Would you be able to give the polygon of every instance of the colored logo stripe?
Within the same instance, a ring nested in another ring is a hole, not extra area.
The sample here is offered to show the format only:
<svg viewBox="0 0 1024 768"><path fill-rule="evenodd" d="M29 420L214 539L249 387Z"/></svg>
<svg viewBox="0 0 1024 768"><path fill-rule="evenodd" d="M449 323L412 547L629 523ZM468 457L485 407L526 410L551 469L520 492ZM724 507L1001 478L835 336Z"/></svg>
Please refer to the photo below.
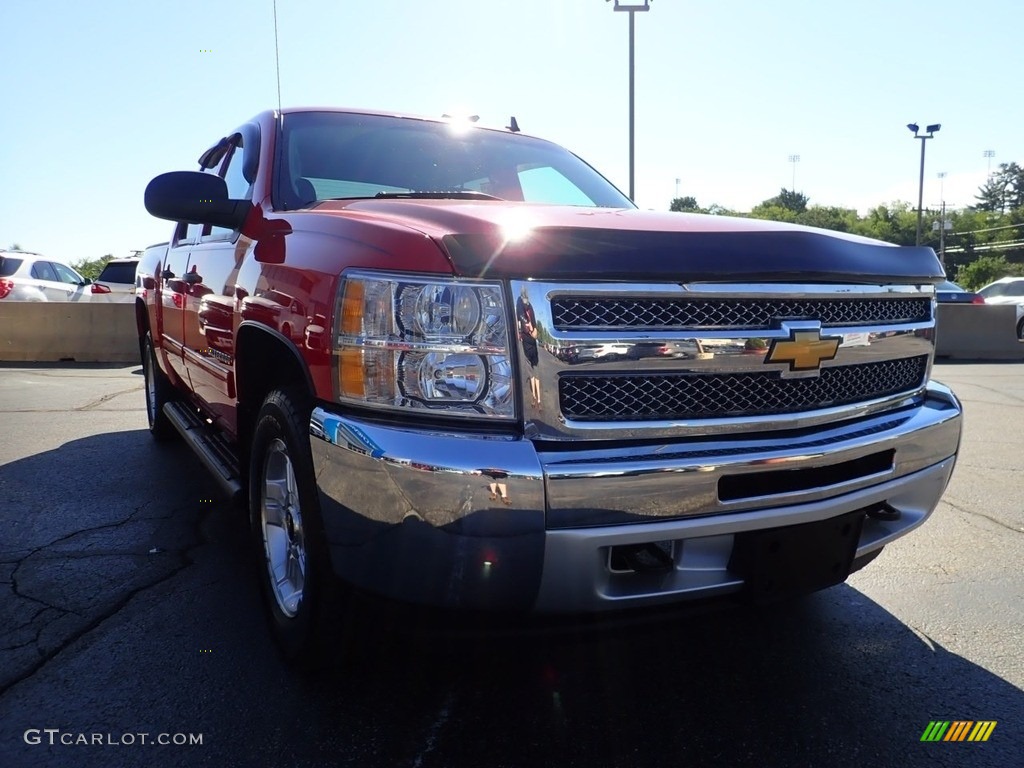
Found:
<svg viewBox="0 0 1024 768"><path fill-rule="evenodd" d="M997 721L979 721L968 738L968 741L987 741L996 726Z"/></svg>
<svg viewBox="0 0 1024 768"><path fill-rule="evenodd" d="M937 741L941 740L950 724L948 721L931 721L926 728L921 737L921 741L928 742Z"/></svg>
<svg viewBox="0 0 1024 768"><path fill-rule="evenodd" d="M944 740L945 741L963 741L966 737L970 728L974 724L973 721L954 721Z"/></svg>
<svg viewBox="0 0 1024 768"><path fill-rule="evenodd" d="M946 741L953 742L971 741L978 742L988 740L998 721L930 721L919 741L928 742Z"/></svg>

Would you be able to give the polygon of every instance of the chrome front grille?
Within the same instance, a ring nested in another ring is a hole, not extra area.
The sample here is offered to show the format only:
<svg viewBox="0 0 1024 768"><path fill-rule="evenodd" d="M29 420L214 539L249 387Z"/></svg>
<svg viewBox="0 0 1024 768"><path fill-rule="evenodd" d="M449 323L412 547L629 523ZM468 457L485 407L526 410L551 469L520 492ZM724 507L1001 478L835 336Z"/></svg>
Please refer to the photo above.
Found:
<svg viewBox="0 0 1024 768"><path fill-rule="evenodd" d="M555 329L568 331L589 330L671 331L695 329L716 329L757 330L771 328L781 320L820 320L822 327L849 327L930 322L931 318L931 299L925 296L888 298L824 298L802 299L766 298L747 299L677 298L636 298L563 296L554 298L550 304Z"/></svg>
<svg viewBox="0 0 1024 768"><path fill-rule="evenodd" d="M816 427L899 409L926 387L934 351L934 292L930 285L894 285L791 283L628 283L595 281L583 283L512 280L517 320L535 313L535 335L520 328L516 343L525 435L532 439L553 441L670 439L773 432Z"/></svg>
<svg viewBox="0 0 1024 768"><path fill-rule="evenodd" d="M762 416L802 412L868 401L918 389L924 385L928 367L928 356L921 356L826 368L814 378L784 378L779 371L686 373L636 373L563 375L559 381L560 408L566 418L576 421L653 421Z"/></svg>

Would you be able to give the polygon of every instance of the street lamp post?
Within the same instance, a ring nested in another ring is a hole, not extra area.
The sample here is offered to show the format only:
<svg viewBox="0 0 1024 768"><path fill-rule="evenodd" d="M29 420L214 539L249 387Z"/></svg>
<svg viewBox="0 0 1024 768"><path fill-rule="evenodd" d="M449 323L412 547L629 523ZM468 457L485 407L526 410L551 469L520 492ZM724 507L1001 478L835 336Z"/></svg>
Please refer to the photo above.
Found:
<svg viewBox="0 0 1024 768"><path fill-rule="evenodd" d="M629 13L629 199L635 201L635 153L634 96L635 92L634 85L634 61L635 13L650 11L649 0L644 0L643 5L631 4L624 4L619 0L615 0L614 10Z"/></svg>
<svg viewBox="0 0 1024 768"><path fill-rule="evenodd" d="M925 156L925 141L934 137L934 133L938 132L941 128L941 124L932 124L925 127L926 135L919 133L919 127L916 123L907 124L907 128L914 133L914 139L921 139L921 153L919 187L919 199L917 215L916 245L920 246L922 238L923 191Z"/></svg>

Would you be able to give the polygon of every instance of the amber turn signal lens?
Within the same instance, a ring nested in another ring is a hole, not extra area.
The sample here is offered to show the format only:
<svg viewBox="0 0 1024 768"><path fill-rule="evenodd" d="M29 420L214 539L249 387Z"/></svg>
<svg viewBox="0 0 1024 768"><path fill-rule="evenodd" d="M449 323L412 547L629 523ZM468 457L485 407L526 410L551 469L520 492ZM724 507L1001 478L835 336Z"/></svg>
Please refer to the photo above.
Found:
<svg viewBox="0 0 1024 768"><path fill-rule="evenodd" d="M362 323L364 312L365 291L364 284L357 280L346 281L341 311L341 321L340 332L345 335L355 336L362 334Z"/></svg>
<svg viewBox="0 0 1024 768"><path fill-rule="evenodd" d="M349 347L341 349L338 360L339 370L339 383L342 396L361 398L365 396L365 379L363 367L363 349Z"/></svg>

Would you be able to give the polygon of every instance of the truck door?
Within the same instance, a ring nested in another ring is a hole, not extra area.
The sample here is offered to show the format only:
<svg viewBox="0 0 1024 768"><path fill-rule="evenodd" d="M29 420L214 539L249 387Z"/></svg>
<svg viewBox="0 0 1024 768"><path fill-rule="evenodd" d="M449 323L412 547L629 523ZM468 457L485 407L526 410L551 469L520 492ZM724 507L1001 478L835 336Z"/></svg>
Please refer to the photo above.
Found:
<svg viewBox="0 0 1024 768"><path fill-rule="evenodd" d="M187 269L183 277L187 286L183 316L184 328L183 356L194 392L206 406L222 428L235 432L235 371L236 281L242 261L254 243L236 231L207 225L202 228L199 240L191 250ZM229 198L242 199L250 197L250 184L242 173L244 148L241 134L235 134L223 148L224 152L204 155L204 159L213 164L207 171L221 175L227 182Z"/></svg>
<svg viewBox="0 0 1024 768"><path fill-rule="evenodd" d="M159 291L158 295L163 321L161 328L161 342L170 366L181 380L187 384L189 380L185 367L183 354L184 328L183 318L188 286L184 279L188 264L190 252L201 231L201 225L179 223L169 244L166 256L157 276Z"/></svg>

